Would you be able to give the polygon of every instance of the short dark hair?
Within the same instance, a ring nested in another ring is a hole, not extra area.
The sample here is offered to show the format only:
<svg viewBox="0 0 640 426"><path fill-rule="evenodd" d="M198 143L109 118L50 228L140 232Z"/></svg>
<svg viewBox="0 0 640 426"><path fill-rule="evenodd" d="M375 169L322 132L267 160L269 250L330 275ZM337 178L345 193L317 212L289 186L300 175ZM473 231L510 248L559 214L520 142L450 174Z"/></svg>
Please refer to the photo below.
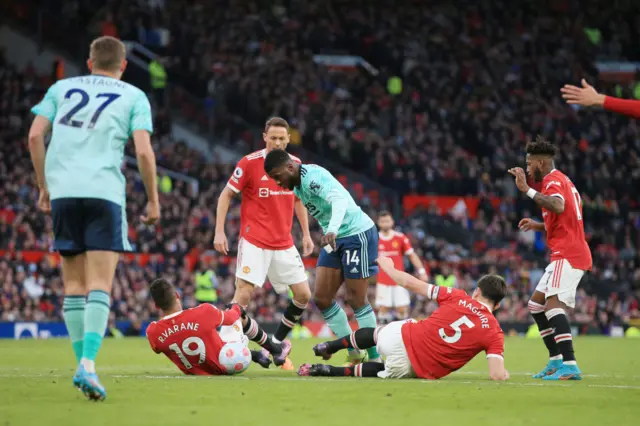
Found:
<svg viewBox="0 0 640 426"><path fill-rule="evenodd" d="M557 150L556 146L542 137L538 135L535 141L529 141L526 146L526 154L533 156L544 156L555 157Z"/></svg>
<svg viewBox="0 0 640 426"><path fill-rule="evenodd" d="M388 217L392 217L391 211L383 210L378 213L378 218L390 216Z"/></svg>
<svg viewBox="0 0 640 426"><path fill-rule="evenodd" d="M268 153L265 159L264 166L265 173L269 173L273 170L282 166L291 160L289 155L285 150L275 149Z"/></svg>
<svg viewBox="0 0 640 426"><path fill-rule="evenodd" d="M152 298L154 302L158 308L164 311L171 309L175 302L175 295L176 291L174 287L170 282L163 278L160 278L153 281L150 286L150 293Z"/></svg>
<svg viewBox="0 0 640 426"><path fill-rule="evenodd" d="M282 127L289 131L289 126L288 122L284 119L280 117L271 117L266 121L265 125L264 132L267 133L270 127Z"/></svg>
<svg viewBox="0 0 640 426"><path fill-rule="evenodd" d="M505 279L500 276L496 275L486 275L481 277L477 285L481 292L484 297L490 300L496 304L501 302L506 295L507 291Z"/></svg>

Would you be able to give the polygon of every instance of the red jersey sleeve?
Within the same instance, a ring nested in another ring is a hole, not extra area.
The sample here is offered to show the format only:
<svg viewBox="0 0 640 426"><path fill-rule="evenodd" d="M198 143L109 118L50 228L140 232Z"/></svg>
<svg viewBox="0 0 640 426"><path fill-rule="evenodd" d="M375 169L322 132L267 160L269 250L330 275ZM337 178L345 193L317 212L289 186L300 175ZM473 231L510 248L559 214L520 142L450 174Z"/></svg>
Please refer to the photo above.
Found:
<svg viewBox="0 0 640 426"><path fill-rule="evenodd" d="M502 330L498 329L490 340L488 345L486 349L486 357L489 358L494 357L502 359L504 358L504 334Z"/></svg>
<svg viewBox="0 0 640 426"><path fill-rule="evenodd" d="M429 287L427 297L438 302L438 304L442 305L450 303L455 303L462 298L468 295L462 290L449 287L431 285L433 286Z"/></svg>
<svg viewBox="0 0 640 426"><path fill-rule="evenodd" d="M603 104L603 108L610 111L629 116L636 118L640 118L640 101L636 100L632 100L616 98L614 97L606 96Z"/></svg>
<svg viewBox="0 0 640 426"><path fill-rule="evenodd" d="M401 239L402 246L402 250L403 254L407 256L413 254L414 250L412 246L410 241L406 235L402 234Z"/></svg>
<svg viewBox="0 0 640 426"><path fill-rule="evenodd" d="M555 176L550 176L549 179L544 179L542 187L542 194L546 196L553 196L558 197L562 199L566 202L565 198L563 194L565 194L565 184L562 179Z"/></svg>
<svg viewBox="0 0 640 426"><path fill-rule="evenodd" d="M146 330L146 336L150 345L151 349L157 354L161 353L160 352L153 342L154 338L155 322L151 322L153 323L150 323Z"/></svg>
<svg viewBox="0 0 640 426"><path fill-rule="evenodd" d="M243 157L237 164L232 175L227 182L227 186L232 189L235 193L239 193L243 191L249 181L248 172L248 161L247 157Z"/></svg>

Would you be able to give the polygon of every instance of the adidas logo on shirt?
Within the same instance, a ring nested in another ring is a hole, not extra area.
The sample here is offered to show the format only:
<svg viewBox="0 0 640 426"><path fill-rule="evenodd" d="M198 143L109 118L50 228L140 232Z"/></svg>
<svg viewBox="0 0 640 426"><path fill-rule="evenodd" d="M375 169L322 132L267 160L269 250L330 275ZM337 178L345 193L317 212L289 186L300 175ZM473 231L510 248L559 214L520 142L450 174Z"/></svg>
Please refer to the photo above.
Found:
<svg viewBox="0 0 640 426"><path fill-rule="evenodd" d="M351 269L350 272L351 273L358 273L358 269L355 267Z"/></svg>
<svg viewBox="0 0 640 426"><path fill-rule="evenodd" d="M264 175L261 179L261 181L267 181L268 179L267 175Z"/></svg>

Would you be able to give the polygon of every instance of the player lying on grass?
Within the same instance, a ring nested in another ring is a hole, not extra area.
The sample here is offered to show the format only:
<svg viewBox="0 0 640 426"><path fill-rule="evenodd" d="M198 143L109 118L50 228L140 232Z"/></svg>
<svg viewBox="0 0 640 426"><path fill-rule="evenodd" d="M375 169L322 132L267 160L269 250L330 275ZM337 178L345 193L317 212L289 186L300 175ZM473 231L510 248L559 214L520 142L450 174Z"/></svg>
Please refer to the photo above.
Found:
<svg viewBox="0 0 640 426"><path fill-rule="evenodd" d="M364 377L440 379L464 366L480 352L486 351L490 380L507 380L510 374L504 367L504 334L493 314L506 294L506 284L502 277L495 275L484 275L478 282L476 289L470 297L462 290L437 286L423 282L409 274L396 269L391 258L381 257L377 260L380 268L399 285L414 293L438 302L440 306L429 318L419 321L412 320L396 321L379 328L361 328L349 336L316 345L313 349L315 354L327 360L338 351L351 348L363 349L376 346L381 355L386 356L385 364L367 362L351 367L336 367L324 364L302 365L297 373L302 376L347 376Z"/></svg>
<svg viewBox="0 0 640 426"><path fill-rule="evenodd" d="M324 168L311 164L301 165L282 150L273 150L267 156L264 163L264 171L281 187L292 191L304 204L309 213L318 221L324 232L321 242L322 247L317 261L314 303L322 312L324 319L336 336L348 336L351 332L346 313L335 300L335 295L344 281L347 288L347 303L353 308L359 327L376 327L376 315L367 299L369 284L374 284L378 269L375 260L378 256L378 234L374 223L355 202L347 190ZM350 348L348 361L354 363L361 362L366 355L372 361L382 361L374 346L365 354L358 350Z"/></svg>
<svg viewBox="0 0 640 426"><path fill-rule="evenodd" d="M226 369L219 362L219 353L225 344L231 342L241 342L248 345L248 340L243 333L243 324L250 320L244 311L238 304L234 304L227 310L221 311L209 304L202 304L194 308L183 310L178 294L173 285L164 279L157 279L150 285L150 293L155 305L162 311L164 318L150 324L146 332L151 348L157 353L163 353L186 375L227 375ZM252 360L267 369L271 362L268 352L264 349L260 351L251 351Z"/></svg>

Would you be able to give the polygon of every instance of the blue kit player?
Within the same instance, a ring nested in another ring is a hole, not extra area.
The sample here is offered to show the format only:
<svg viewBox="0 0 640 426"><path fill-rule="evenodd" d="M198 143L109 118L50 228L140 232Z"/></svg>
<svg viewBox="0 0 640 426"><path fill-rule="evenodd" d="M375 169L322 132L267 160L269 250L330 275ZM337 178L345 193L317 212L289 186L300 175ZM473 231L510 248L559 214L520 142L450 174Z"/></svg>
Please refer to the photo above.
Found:
<svg viewBox="0 0 640 426"><path fill-rule="evenodd" d="M350 336L351 331L346 314L334 299L338 290L344 281L347 287L347 301L354 310L359 328L376 327L376 315L367 300L368 285L374 282L379 269L376 263L378 252L378 232L372 219L358 206L345 188L325 169L316 165L303 165L291 160L286 151L274 150L267 155L264 165L265 171L278 185L288 190L293 190L312 216L318 221L324 232L321 242L321 251L317 262L314 301L317 307L321 309L326 322L337 337ZM355 363L362 362L367 354L352 349L349 354L348 362ZM375 346L367 350L369 362L381 361Z"/></svg>
<svg viewBox="0 0 640 426"><path fill-rule="evenodd" d="M118 39L104 36L92 41L87 65L92 75L69 78L57 82L50 87L42 101L31 110L36 115L29 133L29 148L39 188L38 207L53 217L54 247L62 256L62 273L65 292L63 315L78 364L72 383L90 399L105 400L106 392L96 376L95 362L107 325L111 303L110 294L120 252L132 251L127 236L128 229L125 204L125 179L121 171L125 146L129 138L133 138L138 162L148 200L146 216L141 219L149 225L159 220L160 212L156 180L155 156L151 147L152 119L150 105L144 92L120 79L127 65L125 46ZM45 156L45 136L51 132L51 139Z"/></svg>

